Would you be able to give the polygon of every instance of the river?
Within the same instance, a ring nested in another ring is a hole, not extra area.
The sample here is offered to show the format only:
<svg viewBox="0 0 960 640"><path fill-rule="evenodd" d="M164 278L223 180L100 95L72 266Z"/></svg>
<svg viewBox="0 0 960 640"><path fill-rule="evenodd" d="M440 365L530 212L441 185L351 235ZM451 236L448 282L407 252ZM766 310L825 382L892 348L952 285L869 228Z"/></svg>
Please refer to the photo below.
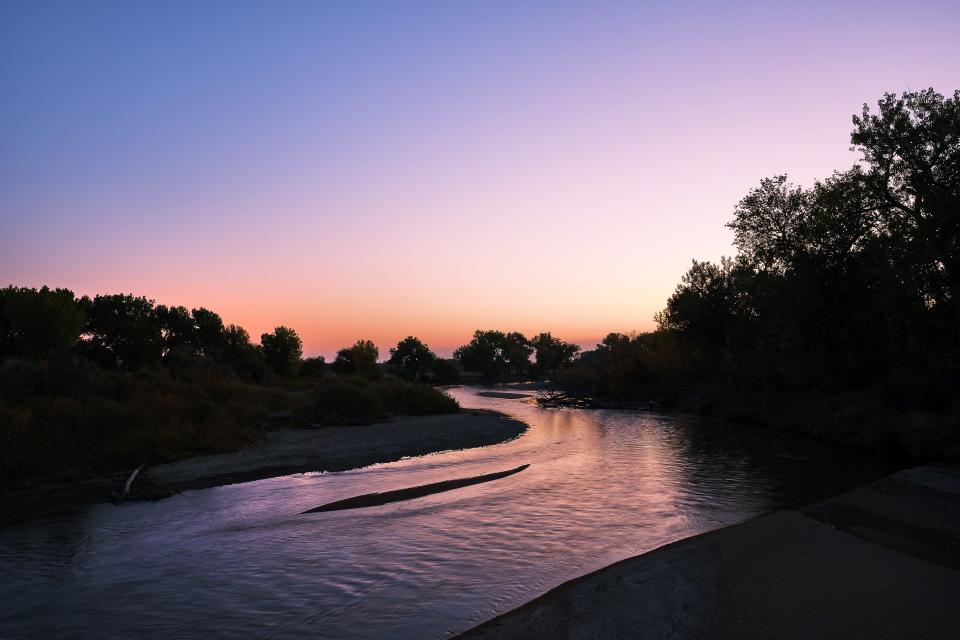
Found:
<svg viewBox="0 0 960 640"><path fill-rule="evenodd" d="M883 462L865 454L771 432L690 417L643 412L538 408L532 400L478 396L478 389L461 387L450 390L463 406L497 409L528 423L531 429L515 440L491 447L441 453L347 472L302 474L190 492L155 502L95 505L68 515L39 519L0 530L0 638L295 638L445 638L521 604L571 578L673 541L739 522L776 509L800 505L876 479L888 470ZM513 476L409 501L362 509L299 515L304 509L351 496L509 469L526 463L531 467Z"/></svg>

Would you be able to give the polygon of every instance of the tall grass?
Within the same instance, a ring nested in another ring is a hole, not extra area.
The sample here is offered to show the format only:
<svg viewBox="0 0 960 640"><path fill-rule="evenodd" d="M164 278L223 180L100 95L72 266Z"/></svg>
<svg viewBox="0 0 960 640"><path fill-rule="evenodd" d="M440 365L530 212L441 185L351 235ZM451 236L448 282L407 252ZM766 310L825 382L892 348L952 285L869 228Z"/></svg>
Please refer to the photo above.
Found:
<svg viewBox="0 0 960 640"><path fill-rule="evenodd" d="M0 365L0 485L9 486L34 478L65 480L79 476L129 470L141 464L151 464L204 454L234 451L259 441L272 426L271 415L281 411L321 425L367 423L395 414L454 413L460 408L452 398L429 386L394 380L365 381L357 379L322 378L290 384L279 380L276 386L244 382L228 372L206 369L178 376L165 371L108 372L82 360L67 359L49 362L9 360Z"/></svg>
<svg viewBox="0 0 960 640"><path fill-rule="evenodd" d="M326 378L313 383L312 400L305 408L305 418L320 424L363 424L392 415L417 415L455 413L459 410L459 405L454 399L432 386L395 379L368 381L357 378Z"/></svg>
<svg viewBox="0 0 960 640"><path fill-rule="evenodd" d="M257 440L268 427L270 413L291 407L290 394L279 389L240 382L235 378L215 376L180 380L162 372L115 373L75 363L63 367L46 363L9 361L0 368L0 480L6 484L23 477L68 477L77 473L100 473L128 469L141 464L173 460L200 454L234 450Z"/></svg>

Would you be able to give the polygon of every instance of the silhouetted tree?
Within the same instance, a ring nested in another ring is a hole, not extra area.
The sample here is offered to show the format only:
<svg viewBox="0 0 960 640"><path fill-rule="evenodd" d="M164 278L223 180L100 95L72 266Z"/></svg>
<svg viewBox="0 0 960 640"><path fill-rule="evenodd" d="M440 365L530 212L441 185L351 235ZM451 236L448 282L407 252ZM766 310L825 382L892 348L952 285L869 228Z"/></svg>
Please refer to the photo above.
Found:
<svg viewBox="0 0 960 640"><path fill-rule="evenodd" d="M377 360L379 356L379 350L371 340L358 340L353 346L339 350L331 366L336 373L348 375L352 374L362 376L371 379L379 377L379 371L377 367Z"/></svg>
<svg viewBox="0 0 960 640"><path fill-rule="evenodd" d="M112 368L134 369L159 363L162 354L163 344L161 324L152 300L127 294L97 295L93 300L81 300L87 311L87 322L85 333L88 338L83 349L104 366Z"/></svg>
<svg viewBox="0 0 960 640"><path fill-rule="evenodd" d="M535 351L535 374L539 377L549 376L562 366L569 364L580 351L580 346L566 342L552 336L549 332L542 332L528 342Z"/></svg>
<svg viewBox="0 0 960 640"><path fill-rule="evenodd" d="M454 358L459 361L464 370L478 373L488 380L503 380L513 377L519 377L527 374L530 367L530 356L533 350L526 338L519 332L507 333L489 330L477 330L469 344L459 347L454 353Z"/></svg>
<svg viewBox="0 0 960 640"><path fill-rule="evenodd" d="M876 115L865 103L861 115L853 117L854 129L850 139L867 164L866 184L877 201L877 210L882 216L884 229L888 238L902 249L893 251L898 267L911 272L921 288L919 292L930 306L941 305L952 308L954 336L960 341L960 194L960 90L946 98L932 89L898 95L888 93L879 101Z"/></svg>
<svg viewBox="0 0 960 640"><path fill-rule="evenodd" d="M0 358L15 356L33 358L43 358L54 352L66 351L75 345L84 326L86 317L83 307L77 301L72 291L65 289L50 289L44 285L40 290L10 286L0 290Z"/></svg>
<svg viewBox="0 0 960 640"><path fill-rule="evenodd" d="M222 351L220 357L223 364L229 367L237 374L243 377L255 380L262 380L266 372L266 367L261 349L251 344L248 332L240 326L232 324L224 327Z"/></svg>
<svg viewBox="0 0 960 640"><path fill-rule="evenodd" d="M283 376L292 376L296 374L300 364L302 353L302 342L294 330L283 326L275 327L274 333L265 333L261 335L261 348L266 364L277 374Z"/></svg>
<svg viewBox="0 0 960 640"><path fill-rule="evenodd" d="M429 374L437 356L430 350L428 346L414 336L408 336L399 342L396 347L390 349L390 358L387 362L403 377L416 381L424 379Z"/></svg>
<svg viewBox="0 0 960 640"><path fill-rule="evenodd" d="M748 270L738 270L736 263L729 258L722 258L719 264L694 261L690 270L682 276L682 281L668 301L666 309L654 316L661 329L678 331L688 338L709 349L729 348L740 325L747 321L750 314L745 298ZM772 256L762 260L763 268L775 268L777 259Z"/></svg>
<svg viewBox="0 0 960 640"><path fill-rule="evenodd" d="M169 307L159 304L156 308L156 313L160 323L164 354L181 349L189 349L191 353L195 350L196 334L196 327L189 311L184 306Z"/></svg>
<svg viewBox="0 0 960 640"><path fill-rule="evenodd" d="M220 315L201 307L192 310L191 314L195 328L196 342L196 347L199 354L218 360L224 347L224 325Z"/></svg>

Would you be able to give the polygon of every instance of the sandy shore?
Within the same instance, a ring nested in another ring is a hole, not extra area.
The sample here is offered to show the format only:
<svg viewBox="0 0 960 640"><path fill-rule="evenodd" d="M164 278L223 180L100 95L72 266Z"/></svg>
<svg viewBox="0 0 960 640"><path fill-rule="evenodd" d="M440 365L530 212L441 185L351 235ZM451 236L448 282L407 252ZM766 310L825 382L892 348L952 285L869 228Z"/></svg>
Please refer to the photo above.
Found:
<svg viewBox="0 0 960 640"><path fill-rule="evenodd" d="M259 445L238 452L196 457L144 468L132 484L127 499L148 499L165 497L178 492L308 471L339 471L446 450L487 446L511 439L526 431L527 425L492 412L465 410L457 414L395 418L371 425L313 428L286 428L270 432ZM10 522L97 502L104 502L117 498L127 478L123 475L89 480L61 486L47 486L0 496L0 522Z"/></svg>
<svg viewBox="0 0 960 640"><path fill-rule="evenodd" d="M518 609L498 617L460 636L468 639L519 638L611 639L624 638L879 638L954 638L960 631L960 501L960 469L923 467L910 470L803 510L779 512L743 524L690 538L615 564L562 585Z"/></svg>
<svg viewBox="0 0 960 640"><path fill-rule="evenodd" d="M315 429L284 429L268 434L266 440L257 447L233 453L198 457L146 468L136 480L130 494L133 499L159 497L186 490L229 484L282 475L312 471L340 471L451 449L459 449L491 445L516 437L527 428L525 424L490 412L465 411L458 414L393 418L387 422L358 426L327 427Z"/></svg>

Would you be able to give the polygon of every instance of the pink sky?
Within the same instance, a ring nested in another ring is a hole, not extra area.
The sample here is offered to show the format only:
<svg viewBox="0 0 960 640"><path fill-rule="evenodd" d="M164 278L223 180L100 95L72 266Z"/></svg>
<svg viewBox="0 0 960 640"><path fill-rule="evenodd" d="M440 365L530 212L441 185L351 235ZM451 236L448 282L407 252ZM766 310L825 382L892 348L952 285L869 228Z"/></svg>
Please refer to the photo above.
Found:
<svg viewBox="0 0 960 640"><path fill-rule="evenodd" d="M371 338L385 351L404 335L418 335L445 356L479 327L553 334L588 344L610 331L648 330L692 258L715 260L732 252L726 223L737 200L763 177L784 172L804 184L856 161L849 149L850 115L885 92L932 87L946 93L960 87L960 10L952 3L829 5L777 9L753 4L562 8L485 4L485 9L416 4L404 13L380 4L361 9L304 5L284 16L259 14L268 8L206 8L187 25L157 8L148 19L122 4L103 17L7 7L0 17L5 98L0 110L0 284L65 286L79 293L132 292L166 303L209 307L256 336L282 323L301 333L307 354L329 354L359 338Z"/></svg>

